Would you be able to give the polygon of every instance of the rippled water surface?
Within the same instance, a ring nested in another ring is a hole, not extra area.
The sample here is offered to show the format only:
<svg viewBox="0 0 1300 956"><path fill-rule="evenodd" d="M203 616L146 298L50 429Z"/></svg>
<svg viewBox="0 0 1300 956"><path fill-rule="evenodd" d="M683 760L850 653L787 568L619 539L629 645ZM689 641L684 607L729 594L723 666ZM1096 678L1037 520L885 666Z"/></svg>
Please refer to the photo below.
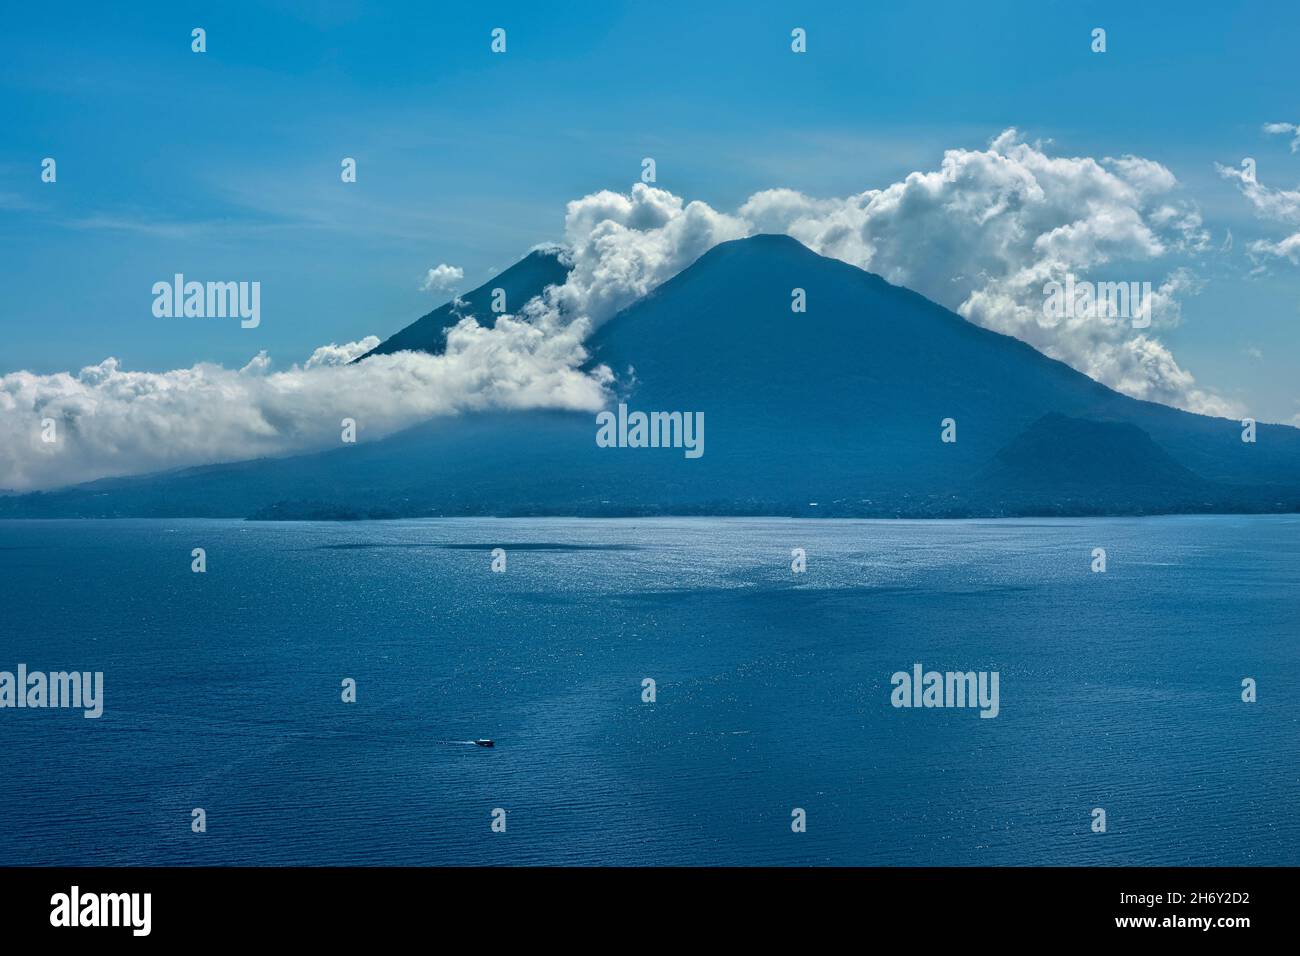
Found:
<svg viewBox="0 0 1300 956"><path fill-rule="evenodd" d="M471 520L282 524L224 521L0 522L0 670L103 670L106 712L96 721L69 710L0 709L0 863L243 864L1300 864L1300 520L1288 517L927 522L744 520ZM1000 716L981 720L976 710L892 708L890 675L918 662L927 669L1000 672ZM1092 808L1107 809L1108 833L1089 832ZM1107 549L1107 573L1089 573L1092 548ZM793 547L807 549L808 573L790 573ZM206 548L208 573L190 572L192 548ZM1242 678L1258 681L1258 703L1241 702ZM190 832L193 807L207 810L207 833ZM807 833L790 832L793 807L807 810ZM507 549L507 572L489 571L494 547ZM342 703L340 681L357 680L357 703ZM641 702L644 677L657 681L657 702ZM507 809L506 833L490 830L495 807ZM490 751L465 742L494 737Z"/></svg>

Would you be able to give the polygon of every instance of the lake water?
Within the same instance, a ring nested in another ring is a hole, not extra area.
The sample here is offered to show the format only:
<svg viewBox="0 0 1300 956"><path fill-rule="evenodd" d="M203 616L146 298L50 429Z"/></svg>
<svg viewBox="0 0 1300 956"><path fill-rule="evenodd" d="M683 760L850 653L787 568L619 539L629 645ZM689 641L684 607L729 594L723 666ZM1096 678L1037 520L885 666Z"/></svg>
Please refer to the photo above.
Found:
<svg viewBox="0 0 1300 956"><path fill-rule="evenodd" d="M282 524L189 520L0 522L0 669L104 671L104 716L92 721L73 710L0 709L0 864L1300 864L1300 519L1291 516L939 522L743 520L460 520ZM972 709L894 709L890 676L919 662L927 669L1000 672L1000 714L988 720ZM808 572L792 574L790 550L807 549ZM207 573L191 573L191 549L206 548ZM1094 547L1107 549L1107 573L1090 573ZM1107 810L1107 833L1091 832L1092 808ZM194 807L207 811L207 833L190 832ZM1258 681L1258 702L1241 701L1244 677ZM507 571L490 571L494 547L507 549ZM356 679L357 702L341 701L342 679ZM792 809L806 810L807 832L791 832ZM493 808L506 809L506 833L491 831ZM656 702L641 701L645 677L656 680ZM463 742L494 737L493 750Z"/></svg>

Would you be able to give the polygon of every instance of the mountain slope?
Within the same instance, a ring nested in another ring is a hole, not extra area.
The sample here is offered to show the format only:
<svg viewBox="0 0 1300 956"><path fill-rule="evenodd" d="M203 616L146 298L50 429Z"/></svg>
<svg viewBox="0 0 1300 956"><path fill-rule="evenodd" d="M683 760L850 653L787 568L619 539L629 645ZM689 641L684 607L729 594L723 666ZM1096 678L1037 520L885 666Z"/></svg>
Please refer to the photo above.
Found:
<svg viewBox="0 0 1300 956"><path fill-rule="evenodd" d="M843 473L846 485L898 495L954 492L1029 425L1052 412L1083 419L1128 422L1145 431L1181 465L1209 480L1240 484L1269 483L1294 489L1300 482L1300 429L1261 425L1256 444L1242 443L1239 423L1192 414L1122 396L1018 340L979 327L912 292L844 263L818 256L787 236L759 236L720 246L596 333L590 344L595 358L621 373L631 364L637 381L633 399L639 408L706 408L712 461L748 455L755 467L775 467L797 477L801 465L828 480ZM956 420L956 443L940 442L940 422L947 417ZM805 289L807 313L791 312L791 289ZM774 444L750 438L780 435ZM853 490L836 486L835 494L854 495Z"/></svg>
<svg viewBox="0 0 1300 956"><path fill-rule="evenodd" d="M432 311L388 338L375 348L354 360L360 361L371 355L407 351L422 351L438 354L444 350L446 331L467 316L476 316L480 324L492 325L492 298L494 289L502 289L506 295L504 305L507 311L515 311L530 299L539 294L549 285L564 283L569 270L555 250L537 249L491 280L463 296Z"/></svg>
<svg viewBox="0 0 1300 956"><path fill-rule="evenodd" d="M617 395L632 411L704 413L704 455L689 459L682 448L598 448L594 415L556 412L490 413L435 420L384 440L290 459L257 461L105 482L45 495L0 499L0 514L186 515L286 517L341 517L446 514L793 514L895 516L1300 510L1300 429L1261 424L1256 444L1241 443L1239 424L1126 398L1012 338L977 327L924 298L844 263L819 256L786 236L759 236L720 245L600 328L589 342L593 363L607 363L617 375ZM1071 460L1090 460L1087 480L1073 482ZM790 311L794 288L806 290L807 312ZM944 419L955 420L956 442L941 441ZM1153 482L1132 480L1144 469L1155 470ZM1111 468L1117 480L1100 482Z"/></svg>
<svg viewBox="0 0 1300 956"><path fill-rule="evenodd" d="M1146 432L1131 423L1091 421L1050 413L1032 424L996 454L994 461L976 477L975 487L990 500L1000 502L1003 512L1015 514L1103 514L1118 511L1132 512L1203 511L1230 506L1228 502L1259 498L1247 488L1219 487L1198 477L1161 449Z"/></svg>

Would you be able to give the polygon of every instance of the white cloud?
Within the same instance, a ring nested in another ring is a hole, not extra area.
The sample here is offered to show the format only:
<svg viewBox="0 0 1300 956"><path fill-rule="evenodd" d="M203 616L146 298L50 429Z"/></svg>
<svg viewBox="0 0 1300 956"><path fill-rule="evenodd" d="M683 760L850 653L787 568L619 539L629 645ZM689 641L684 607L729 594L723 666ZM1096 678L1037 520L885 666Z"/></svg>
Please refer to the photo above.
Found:
<svg viewBox="0 0 1300 956"><path fill-rule="evenodd" d="M1255 175L1249 174L1245 170L1216 164L1216 169L1223 178L1233 181L1261 219L1275 221L1294 228L1300 224L1300 190L1275 189L1259 182ZM1300 265L1300 230L1279 240L1259 239L1248 244L1246 251L1257 266L1256 272L1266 271L1266 261L1272 259L1287 259L1293 264ZM1265 132L1295 132L1300 138L1300 130L1287 123L1266 124ZM1297 149L1294 142L1291 150Z"/></svg>
<svg viewBox="0 0 1300 956"><path fill-rule="evenodd" d="M562 327L575 316L586 316L594 328L677 273L718 243L750 234L752 228L742 219L715 211L703 201L686 202L664 190L637 183L627 195L605 190L568 203L565 225L566 257L572 267L566 283L548 289L545 295L528 304L523 311L529 319L543 328Z"/></svg>
<svg viewBox="0 0 1300 956"><path fill-rule="evenodd" d="M421 285L421 291L447 291L455 288L464 278L464 272L462 268L442 263L436 267L429 269Z"/></svg>
<svg viewBox="0 0 1300 956"><path fill-rule="evenodd" d="M1258 240L1251 243L1249 247L1250 252L1257 257L1266 257L1285 258L1294 264L1300 265L1300 233L1296 233L1278 241Z"/></svg>
<svg viewBox="0 0 1300 956"><path fill-rule="evenodd" d="M1300 125L1282 122L1268 123L1263 126L1263 131L1268 134L1279 135L1291 135L1293 138L1290 144L1290 151L1294 153L1300 150Z"/></svg>
<svg viewBox="0 0 1300 956"><path fill-rule="evenodd" d="M1153 196L1169 192L1177 186L1176 178L1167 168L1156 162L1131 155L1125 155L1119 158L1107 158L1103 160L1103 165L1109 168L1120 178L1144 195Z"/></svg>
<svg viewBox="0 0 1300 956"><path fill-rule="evenodd" d="M552 407L594 410L603 402L604 369L588 377L576 369L586 358L580 342L587 332L585 322L549 335L521 321L503 316L491 330L466 319L449 332L444 356L407 352L372 357L356 365L340 364L376 343L376 338L318 349L307 363L276 372L263 352L238 371L207 363L163 373L127 371L111 358L73 374L38 375L23 371L0 376L0 446L14 452L0 458L0 487L19 490L54 487L106 476L132 474L198 464L295 453L338 446L343 417L355 418L362 440L378 438L431 417L475 409ZM43 419L54 419L58 441L48 444L40 440Z"/></svg>
<svg viewBox="0 0 1300 956"><path fill-rule="evenodd" d="M1274 189L1259 182L1256 176L1242 169L1215 164L1216 169L1223 178L1236 182L1241 192L1254 208L1257 215L1263 218L1291 224L1300 223L1300 190Z"/></svg>
<svg viewBox="0 0 1300 956"><path fill-rule="evenodd" d="M345 365L375 348L381 341L378 336L371 335L359 341L342 344L332 344L317 348L304 364L305 368L309 369L317 367Z"/></svg>

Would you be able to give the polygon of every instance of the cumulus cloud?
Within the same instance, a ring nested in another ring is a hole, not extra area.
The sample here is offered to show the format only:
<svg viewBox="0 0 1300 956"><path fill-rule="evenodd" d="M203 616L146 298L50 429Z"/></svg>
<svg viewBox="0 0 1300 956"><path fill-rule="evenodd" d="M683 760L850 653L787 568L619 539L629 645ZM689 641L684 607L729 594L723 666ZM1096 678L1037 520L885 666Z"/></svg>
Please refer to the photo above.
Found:
<svg viewBox="0 0 1300 956"><path fill-rule="evenodd" d="M442 263L436 267L429 269L421 285L421 291L448 291L453 289L464 279L464 272L462 268Z"/></svg>
<svg viewBox="0 0 1300 956"><path fill-rule="evenodd" d="M1156 336L1179 319L1180 302L1200 285L1185 267L1158 274L1155 260L1205 251L1210 241L1195 206L1179 196L1176 177L1159 163L1127 154L1117 158L1059 157L1009 129L983 149L948 149L938 169L915 172L888 186L841 198L816 198L788 189L763 190L729 213L642 183L625 193L600 191L567 204L562 253L572 268L566 280L487 327L467 315L448 333L445 354L395 353L348 364L376 344L376 338L323 346L302 364L276 371L264 353L237 371L205 364L163 373L126 371L113 358L74 374L40 375L16 371L0 378L0 444L16 452L0 460L0 487L27 489L184 465L293 453L337 445L341 418L355 418L364 441L434 416L490 407L596 409L604 403L613 375L603 367L584 373L584 341L590 331L722 242L766 231L787 233L823 254L869 269L953 309L974 323L1013 335L1121 392L1205 413L1235 415L1238 408L1197 385ZM1046 321L1043 286L1068 274L1097 281L1152 281L1152 328L1139 330L1120 317ZM443 264L429 271L425 285L462 280L463 270ZM43 418L56 421L61 441L48 445L39 439Z"/></svg>
<svg viewBox="0 0 1300 956"><path fill-rule="evenodd" d="M716 211L703 201L688 202L664 190L637 183L627 195L605 190L568 203L565 224L565 256L571 268L567 281L527 304L523 311L530 321L544 328L562 327L575 316L585 317L594 328L677 273L717 243L750 235L752 227L743 219Z"/></svg>

